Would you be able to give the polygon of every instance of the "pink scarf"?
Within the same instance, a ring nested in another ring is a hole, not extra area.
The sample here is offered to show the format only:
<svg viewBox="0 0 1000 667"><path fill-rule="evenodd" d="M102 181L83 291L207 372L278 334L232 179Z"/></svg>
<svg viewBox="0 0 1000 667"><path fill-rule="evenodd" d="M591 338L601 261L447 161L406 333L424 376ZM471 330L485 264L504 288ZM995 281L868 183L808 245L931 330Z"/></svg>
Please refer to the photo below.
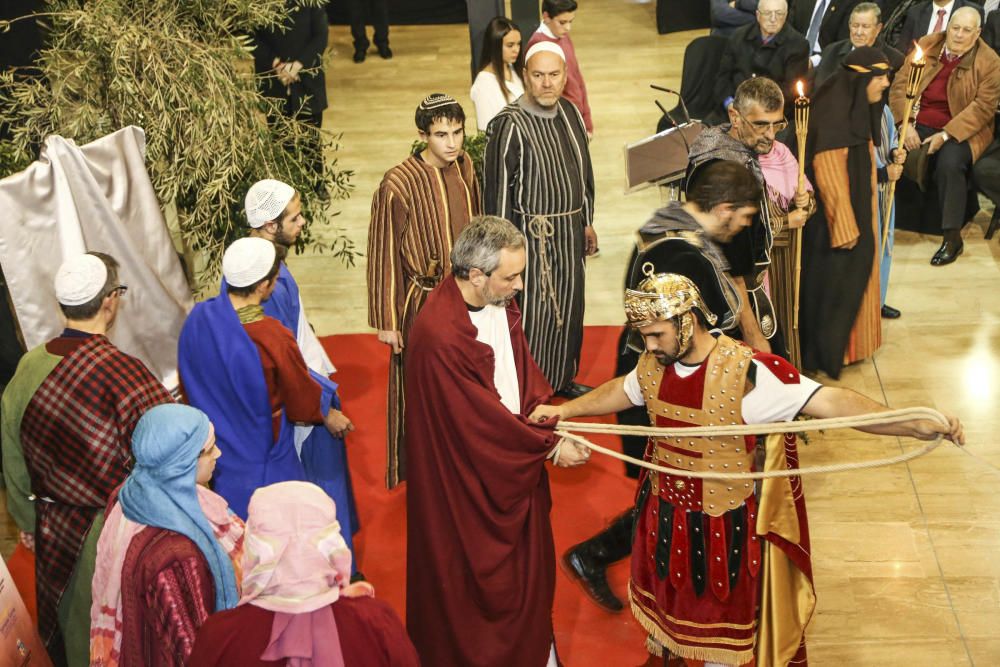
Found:
<svg viewBox="0 0 1000 667"><path fill-rule="evenodd" d="M779 195L779 202L786 211L789 203L794 198L798 183L798 162L788 147L779 141L774 141L771 152L757 157L768 189L771 193ZM813 191L813 186L806 177L806 191Z"/></svg>
<svg viewBox="0 0 1000 667"><path fill-rule="evenodd" d="M353 597L374 594L368 583L350 584L351 555L341 535L333 501L317 486L304 482L285 482L258 489L252 496L249 505L245 548L243 558L243 593L239 604L249 604L275 612L270 640L260 659L274 661L287 659L289 667L345 667L337 627L331 606L342 595Z"/></svg>
<svg viewBox="0 0 1000 667"><path fill-rule="evenodd" d="M126 556L132 539L148 526L128 520L123 514L119 504L115 503L107 515L98 541L95 573L92 582L92 597L90 643L90 667L118 667L121 657L123 620L121 604L122 572ZM241 571L244 528L242 520L230 512L225 499L206 488L197 486L199 503L219 542L232 559L237 583L241 580Z"/></svg>

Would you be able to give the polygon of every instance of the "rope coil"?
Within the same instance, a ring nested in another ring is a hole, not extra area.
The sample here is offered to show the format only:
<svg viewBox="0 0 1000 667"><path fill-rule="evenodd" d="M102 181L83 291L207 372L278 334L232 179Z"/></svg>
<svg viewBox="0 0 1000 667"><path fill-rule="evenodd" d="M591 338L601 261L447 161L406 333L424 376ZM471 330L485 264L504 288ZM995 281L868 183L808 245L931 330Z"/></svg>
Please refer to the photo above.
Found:
<svg viewBox="0 0 1000 667"><path fill-rule="evenodd" d="M948 419L936 410L924 407L914 407L855 416L764 424L687 427L653 427L560 421L555 432L560 437L595 451L649 470L688 478L726 480L759 480L773 478L836 473L887 466L905 462L928 454L941 444L941 435L918 449L892 457L860 462L831 464L794 469L759 472L735 472L684 471L647 462L595 444L583 437L570 432L657 437L702 436L739 436L825 430L898 423L915 419L925 419L948 425Z"/></svg>

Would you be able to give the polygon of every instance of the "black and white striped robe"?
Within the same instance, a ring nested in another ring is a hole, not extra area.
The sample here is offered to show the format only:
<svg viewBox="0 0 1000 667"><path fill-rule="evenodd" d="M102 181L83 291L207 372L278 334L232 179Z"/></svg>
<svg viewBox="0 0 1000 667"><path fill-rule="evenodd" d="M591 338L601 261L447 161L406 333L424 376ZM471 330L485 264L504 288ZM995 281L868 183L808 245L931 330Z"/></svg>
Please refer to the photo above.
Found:
<svg viewBox="0 0 1000 667"><path fill-rule="evenodd" d="M571 383L578 370L584 319L584 228L593 221L594 181L587 136L581 115L571 102L561 98L551 113L532 105L522 97L498 113L489 124L484 170L484 212L511 220L527 237L527 260L523 293L519 296L524 328L532 355L553 388L558 391Z"/></svg>

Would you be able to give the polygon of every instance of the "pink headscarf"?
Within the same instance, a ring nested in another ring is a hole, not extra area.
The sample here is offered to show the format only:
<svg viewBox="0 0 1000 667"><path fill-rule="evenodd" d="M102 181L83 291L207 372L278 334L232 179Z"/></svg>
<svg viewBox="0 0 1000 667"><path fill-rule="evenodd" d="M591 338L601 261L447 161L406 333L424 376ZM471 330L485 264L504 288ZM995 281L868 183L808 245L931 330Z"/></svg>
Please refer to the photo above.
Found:
<svg viewBox="0 0 1000 667"><path fill-rule="evenodd" d="M304 482L284 482L261 488L254 492L248 507L243 562L243 590L240 605L249 604L275 612L270 640L261 660L288 660L288 667L345 666L335 619L330 607L342 594L349 597L374 594L369 584L350 584L351 555L341 534L334 503L318 486Z"/></svg>

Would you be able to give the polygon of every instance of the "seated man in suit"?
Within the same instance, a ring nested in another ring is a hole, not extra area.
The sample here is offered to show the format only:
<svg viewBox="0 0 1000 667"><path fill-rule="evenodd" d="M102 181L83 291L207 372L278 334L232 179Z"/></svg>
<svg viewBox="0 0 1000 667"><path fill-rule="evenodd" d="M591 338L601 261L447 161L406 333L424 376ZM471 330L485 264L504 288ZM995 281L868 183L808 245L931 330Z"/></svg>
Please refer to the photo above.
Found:
<svg viewBox="0 0 1000 667"><path fill-rule="evenodd" d="M931 166L941 208L941 225L945 240L931 260L932 265L938 266L952 263L963 251L961 229L966 219L965 207L968 191L968 172L994 138L994 119L1000 94L1000 57L980 39L981 19L977 9L964 7L954 11L946 32L929 35L919 40L927 61L925 72L917 91L920 102L919 112L902 141L908 152L916 149L923 143L928 144L927 153L935 157ZM890 89L890 107L895 118L901 118L906 100L905 89L914 53L910 53ZM926 76L927 72L937 72L934 76Z"/></svg>
<svg viewBox="0 0 1000 667"><path fill-rule="evenodd" d="M1000 139L996 138L975 164L974 169L974 179L979 190L994 203L993 221L991 223L992 230L1000 219ZM986 22L983 28L981 39L1000 55L1000 9L995 9L987 15ZM1000 115L997 122L1000 124Z"/></svg>
<svg viewBox="0 0 1000 667"><path fill-rule="evenodd" d="M986 150L974 166L974 180L978 189L994 203L994 209L987 237L991 238L996 229L996 225L1000 224L1000 139L996 139Z"/></svg>
<svg viewBox="0 0 1000 667"><path fill-rule="evenodd" d="M881 21L881 10L875 2L864 2L857 5L851 12L848 23L850 30L849 38L832 43L823 49L820 63L812 72L814 82L813 91L839 69L847 55L856 48L870 46L877 48L885 54L895 72L903 65L904 56L897 50L883 43L881 32L883 25Z"/></svg>
<svg viewBox="0 0 1000 667"><path fill-rule="evenodd" d="M899 38L896 44L897 48L907 55L913 50L914 43L920 40L923 36L944 31L956 11L963 7L971 7L976 9L982 18L982 6L971 0L924 0L912 6L907 12Z"/></svg>
<svg viewBox="0 0 1000 667"><path fill-rule="evenodd" d="M987 15L983 30L981 37L993 50L1000 54L1000 9L995 9Z"/></svg>
<svg viewBox="0 0 1000 667"><path fill-rule="evenodd" d="M722 37L728 37L738 28L755 22L758 0L711 0L710 7L710 18L711 34Z"/></svg>
<svg viewBox="0 0 1000 667"><path fill-rule="evenodd" d="M855 7L865 0L791 0L789 20L795 29L805 36L810 46L810 58L814 66L820 61L820 55L823 49L835 42L847 39L849 35L849 17ZM880 6L884 0L878 0Z"/></svg>
<svg viewBox="0 0 1000 667"><path fill-rule="evenodd" d="M786 0L760 0L757 12L757 22L738 29L731 35L721 62L715 90L717 99L724 109L728 109L738 85L753 76L763 76L773 80L781 87L786 99L786 115L793 113L791 106L794 96L794 81L805 77L808 69L808 45L804 37L787 23L788 7Z"/></svg>

